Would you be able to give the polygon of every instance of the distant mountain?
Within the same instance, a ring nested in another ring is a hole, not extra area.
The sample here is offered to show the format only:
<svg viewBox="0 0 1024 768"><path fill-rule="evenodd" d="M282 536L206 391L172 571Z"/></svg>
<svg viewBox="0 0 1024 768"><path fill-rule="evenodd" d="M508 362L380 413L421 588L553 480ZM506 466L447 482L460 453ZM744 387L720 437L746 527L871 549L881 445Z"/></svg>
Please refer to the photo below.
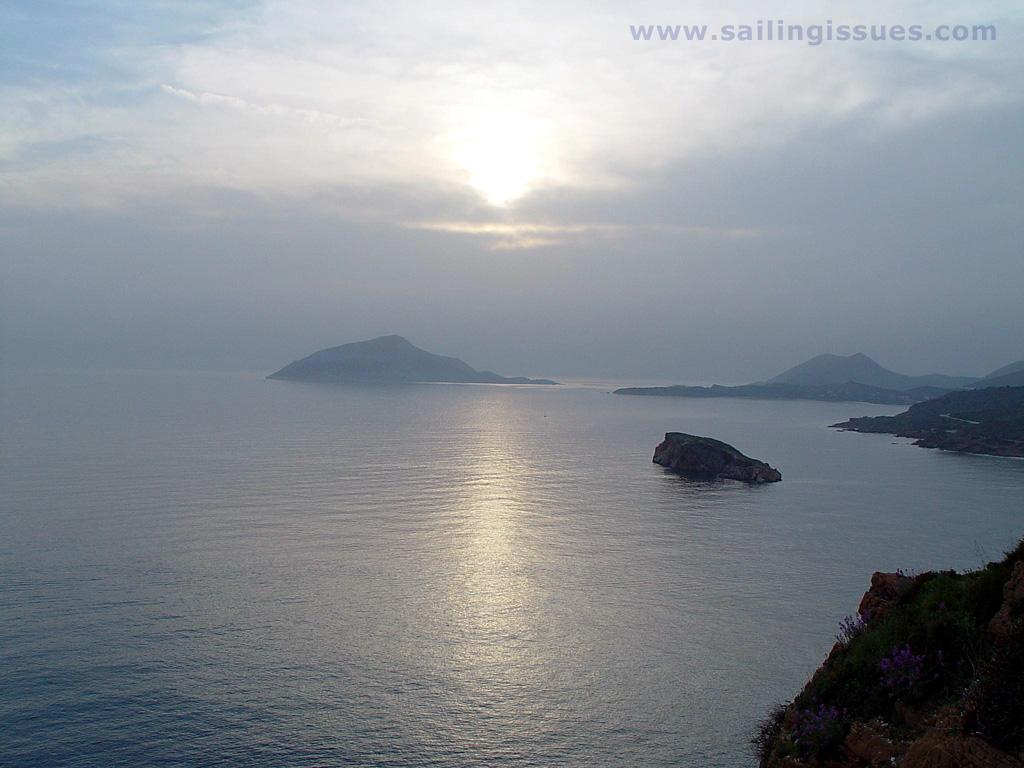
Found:
<svg viewBox="0 0 1024 768"><path fill-rule="evenodd" d="M713 385L709 387L696 386L634 387L615 390L615 394L701 398L720 397L777 400L792 400L797 399L838 402L844 401L880 404L912 404L933 399L964 388L978 389L991 387L1024 386L1024 361L1011 364L993 372L983 379L935 374L916 376L905 375L886 369L862 353L847 356L825 354L819 355L778 375L769 381L737 386Z"/></svg>
<svg viewBox="0 0 1024 768"><path fill-rule="evenodd" d="M267 377L273 379L329 383L367 383L372 384L434 382L506 384L536 384L553 385L558 383L545 379L530 379L523 377L505 377L489 371L478 371L460 359L433 354L417 347L401 336L391 335L322 350L292 363Z"/></svg>
<svg viewBox="0 0 1024 768"><path fill-rule="evenodd" d="M982 381L1000 378L1010 374L1024 372L1024 360L1020 360L1004 366L994 371L983 377Z"/></svg>
<svg viewBox="0 0 1024 768"><path fill-rule="evenodd" d="M1009 386L1013 387L1020 386L1024 386L1024 359L1004 366L990 373L980 380L969 386L974 389Z"/></svg>
<svg viewBox="0 0 1024 768"><path fill-rule="evenodd" d="M951 390L970 385L978 380L973 377L959 377L934 374L919 376L910 376L894 372L883 367L861 352L846 357L832 354L819 355L778 375L768 382L774 384L789 384L809 386L831 386L853 382L887 390L904 391L924 387L934 387Z"/></svg>
<svg viewBox="0 0 1024 768"><path fill-rule="evenodd" d="M838 402L847 401L880 404L911 404L937 397L978 381L972 377L956 377L937 374L921 376L908 376L885 369L866 355L858 353L847 357L831 354L822 354L790 369L768 381L738 386L715 385L708 387L679 386L618 389L615 394L687 397L726 397L756 399L789 400L799 399Z"/></svg>
<svg viewBox="0 0 1024 768"><path fill-rule="evenodd" d="M856 418L831 426L844 430L861 432L894 434L899 436L915 438L917 445L953 451L1009 456L1024 456L1024 387L990 387L979 389L957 391L914 405L900 415Z"/></svg>
<svg viewBox="0 0 1024 768"><path fill-rule="evenodd" d="M908 405L939 396L951 391L943 388L921 387L909 390L892 390L851 382L832 385L810 385L773 383L732 386L713 385L709 387L690 386L644 387L635 387L616 389L613 394L629 395L704 398L734 398L768 400L809 400L835 402L862 402L891 405Z"/></svg>
<svg viewBox="0 0 1024 768"><path fill-rule="evenodd" d="M989 376L971 385L971 389L979 389L1001 387L1017 387L1024 386L1024 368L997 376Z"/></svg>

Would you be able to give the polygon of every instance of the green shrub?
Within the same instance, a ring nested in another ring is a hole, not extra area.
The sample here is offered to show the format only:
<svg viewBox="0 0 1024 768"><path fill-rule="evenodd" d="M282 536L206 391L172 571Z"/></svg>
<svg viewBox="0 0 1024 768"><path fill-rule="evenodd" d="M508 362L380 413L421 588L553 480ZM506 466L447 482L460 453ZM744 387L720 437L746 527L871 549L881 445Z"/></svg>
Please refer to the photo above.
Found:
<svg viewBox="0 0 1024 768"><path fill-rule="evenodd" d="M978 683L972 691L971 696L978 730L985 739L998 748L1011 752L1024 747L1024 630L1020 630L994 649L991 660L982 667Z"/></svg>
<svg viewBox="0 0 1024 768"><path fill-rule="evenodd" d="M783 723L788 704L780 704L775 706L765 718L759 724L750 742L760 765L767 765L772 749L782 733Z"/></svg>
<svg viewBox="0 0 1024 768"><path fill-rule="evenodd" d="M1024 748L1024 619L1014 635L994 642L987 625L1003 603L1003 590L1016 562L1024 560L1024 539L1001 560L969 573L931 572L918 575L908 589L882 618L849 617L840 625L837 648L792 704L790 726L785 726L786 708L777 708L763 721L752 741L763 765L770 755L796 756L820 762L837 751L852 721L868 721L877 717L894 723L899 704L935 708L952 702L964 703L964 691L968 689L967 704L976 721L970 727L995 747L1013 752Z"/></svg>
<svg viewBox="0 0 1024 768"><path fill-rule="evenodd" d="M911 704L926 698L953 694L969 677L975 661L983 651L985 642L984 626L978 622L969 577L949 572L922 574L903 598L884 618L871 622L845 646L813 680L797 702L807 707L814 700L839 707L857 719L892 716L897 701Z"/></svg>

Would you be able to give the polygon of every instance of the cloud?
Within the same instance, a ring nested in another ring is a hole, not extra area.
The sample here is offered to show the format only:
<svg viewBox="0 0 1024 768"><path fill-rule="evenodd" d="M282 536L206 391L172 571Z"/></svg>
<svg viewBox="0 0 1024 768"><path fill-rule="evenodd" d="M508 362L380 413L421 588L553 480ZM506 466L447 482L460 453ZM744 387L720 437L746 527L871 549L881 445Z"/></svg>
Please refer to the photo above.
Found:
<svg viewBox="0 0 1024 768"><path fill-rule="evenodd" d="M775 149L827 125L851 124L881 137L915 122L1019 99L1018 54L995 46L839 46L637 43L628 34L628 24L648 21L721 24L759 18L758 12L728 10L716 4L647 3L629 10L610 4L497 3L486 8L460 0L438 9L410 3L361 2L341 5L323 0L270 0L227 24L220 18L206 33L168 44L115 44L104 54L133 72L140 95L131 104L102 105L102 83L7 88L0 96L7 109L4 146L8 158L40 140L67 147L86 134L101 141L105 149L39 159L38 167L12 170L21 200L129 203L142 196L189 194L197 187L233 189L261 194L307 195L313 205L326 188L356 184L434 186L443 194L457 186L486 200L489 187L518 194L563 188L611 191L644 184L683 159ZM934 23L952 17L952 6L904 4L904 13ZM785 16L816 21L836 11L784 2ZM857 12L864 21L903 19L884 3L868 3ZM525 150L520 129L495 137L497 125L544 125ZM504 166L490 167L504 153L515 159ZM1004 17L1004 37L1019 20Z"/></svg>
<svg viewBox="0 0 1024 768"><path fill-rule="evenodd" d="M44 18L38 3L16 0L21 13L1 17L0 82L0 208L3 328L14 357L31 360L269 367L314 348L386 332L408 332L427 346L458 350L484 367L525 372L659 375L689 381L757 378L821 350L866 351L915 371L991 369L1019 355L1021 205L1021 10L1013 4L952 2L776 3L770 13L795 22L999 23L998 44L837 46L635 43L628 32L633 23L740 23L768 15L763 7L728 3L494 2L328 2L321 0L204 3L109 3Z"/></svg>
<svg viewBox="0 0 1024 768"><path fill-rule="evenodd" d="M325 125L332 128L346 128L365 122L359 118L352 118L315 109L294 108L271 102L265 103L250 102L244 99L228 95L205 92L197 93L163 83L160 87L167 93L201 105L221 106L257 115L281 118L294 118L315 125Z"/></svg>
<svg viewBox="0 0 1024 768"><path fill-rule="evenodd" d="M762 231L750 228L719 228L707 226L658 225L599 223L555 224L534 222L462 221L419 221L402 224L407 229L466 235L482 238L487 247L496 250L514 250L586 242L604 241L648 235L669 236L694 240L730 240L756 238L764 235Z"/></svg>

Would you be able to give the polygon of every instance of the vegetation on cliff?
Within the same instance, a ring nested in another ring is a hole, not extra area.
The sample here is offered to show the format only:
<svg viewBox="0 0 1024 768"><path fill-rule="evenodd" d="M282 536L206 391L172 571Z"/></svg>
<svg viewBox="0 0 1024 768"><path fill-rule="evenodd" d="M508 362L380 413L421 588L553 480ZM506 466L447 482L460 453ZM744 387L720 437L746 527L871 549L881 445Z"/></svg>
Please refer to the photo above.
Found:
<svg viewBox="0 0 1024 768"><path fill-rule="evenodd" d="M983 766L1024 768L1024 540L1002 560L968 573L930 572L914 576L876 573L855 617L845 619L829 656L793 702L776 710L765 720L754 740L762 768L897 766L904 768L939 768L943 766Z"/></svg>

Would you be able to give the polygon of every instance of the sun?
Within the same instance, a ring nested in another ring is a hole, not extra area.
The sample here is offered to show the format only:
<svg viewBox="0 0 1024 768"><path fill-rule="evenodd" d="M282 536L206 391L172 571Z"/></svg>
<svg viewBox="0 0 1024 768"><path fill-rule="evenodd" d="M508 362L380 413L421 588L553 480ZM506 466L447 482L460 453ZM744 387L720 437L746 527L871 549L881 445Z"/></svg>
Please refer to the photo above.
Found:
<svg viewBox="0 0 1024 768"><path fill-rule="evenodd" d="M547 121L526 114L500 111L474 114L458 122L450 137L450 158L468 183L491 205L501 207L508 205L528 192L545 176L550 144L550 129Z"/></svg>

